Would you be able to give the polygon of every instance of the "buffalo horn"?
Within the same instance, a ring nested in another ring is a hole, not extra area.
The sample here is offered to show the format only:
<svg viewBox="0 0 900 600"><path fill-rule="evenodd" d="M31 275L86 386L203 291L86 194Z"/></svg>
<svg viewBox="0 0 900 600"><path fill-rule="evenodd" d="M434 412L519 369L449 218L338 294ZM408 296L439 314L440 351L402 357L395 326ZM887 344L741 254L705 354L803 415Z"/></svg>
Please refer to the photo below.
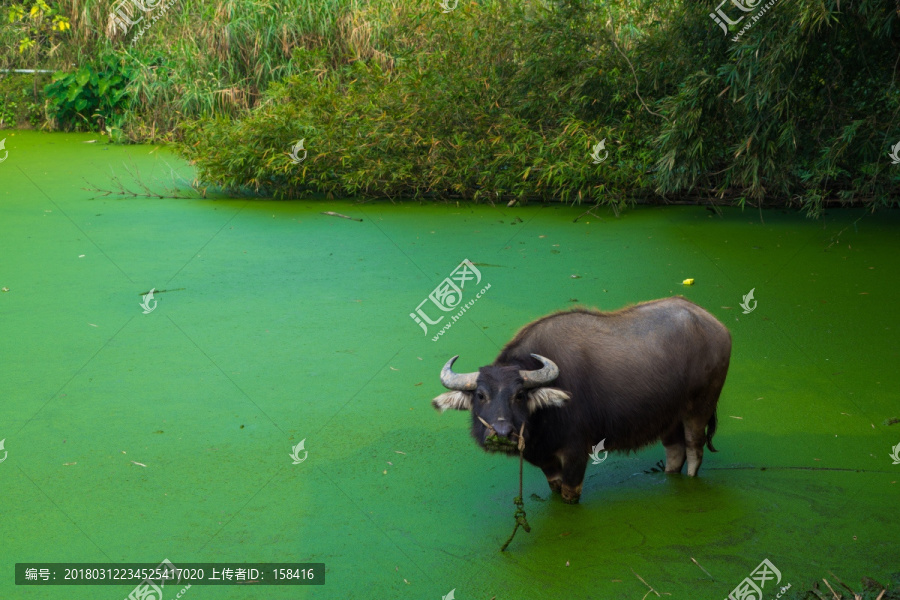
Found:
<svg viewBox="0 0 900 600"><path fill-rule="evenodd" d="M526 388L538 387L549 383L557 378L559 374L559 370L556 364L552 360L536 354L530 355L543 363L543 367L537 370L519 372Z"/></svg>
<svg viewBox="0 0 900 600"><path fill-rule="evenodd" d="M441 371L440 379L443 386L450 390L467 391L475 390L477 386L477 382L478 372L462 373L456 373L452 370L452 366L459 356L457 355L448 360Z"/></svg>

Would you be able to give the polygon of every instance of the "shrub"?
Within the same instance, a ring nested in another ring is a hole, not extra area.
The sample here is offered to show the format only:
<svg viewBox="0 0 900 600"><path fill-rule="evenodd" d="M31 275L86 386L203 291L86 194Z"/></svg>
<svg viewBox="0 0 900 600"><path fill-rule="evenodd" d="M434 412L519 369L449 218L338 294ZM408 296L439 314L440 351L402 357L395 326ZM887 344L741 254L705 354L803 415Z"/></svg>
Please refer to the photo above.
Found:
<svg viewBox="0 0 900 600"><path fill-rule="evenodd" d="M264 104L239 119L189 122L183 152L197 164L201 177L212 184L287 197L313 193L394 197L590 201L618 207L637 198L795 204L817 216L827 202L860 203L872 207L895 205L900 194L900 171L889 164L889 142L900 141L900 91L894 72L900 19L886 4L851 4L838 11L837 1L780 3L746 32L722 37L706 11L690 3L631 0L614 6L587 0L560 0L531 3L500 0L463 4L449 15L436 10L433 2L407 0L394 12L378 12L376 3L347 20L365 21L376 13L382 34L364 57L348 64L328 50L295 52L292 63L301 73L272 88ZM298 138L305 141L310 157L298 167L289 160L288 150ZM588 158L593 145L605 138L610 159L597 166Z"/></svg>
<svg viewBox="0 0 900 600"><path fill-rule="evenodd" d="M293 61L301 73L272 88L264 105L238 121L212 120L188 123L182 151L198 165L201 177L213 184L287 197L316 193L394 197L461 198L490 201L520 199L607 202L618 208L636 192L645 192L651 155L634 134L635 122L605 110L591 110L583 90L565 83L554 100L541 102L526 76L535 65L524 37L541 11L526 13L518 3L461 4L450 16L434 9L433 2L409 1L384 29L391 34L382 54L392 58L388 62L373 58L336 66L326 51L295 50ZM288 155L293 142L303 138L309 154L305 162L295 166ZM591 149L605 138L610 150L608 162L592 164ZM619 100L624 110L641 110L636 100ZM562 56L559 60L574 60L578 57ZM542 44L554 44L550 36Z"/></svg>
<svg viewBox="0 0 900 600"><path fill-rule="evenodd" d="M49 105L49 112L63 129L114 130L121 127L124 112L129 100L126 96L131 69L124 61L113 55L108 55L100 61L100 67L88 65L83 66L73 73L58 72L53 75L51 83L43 89Z"/></svg>

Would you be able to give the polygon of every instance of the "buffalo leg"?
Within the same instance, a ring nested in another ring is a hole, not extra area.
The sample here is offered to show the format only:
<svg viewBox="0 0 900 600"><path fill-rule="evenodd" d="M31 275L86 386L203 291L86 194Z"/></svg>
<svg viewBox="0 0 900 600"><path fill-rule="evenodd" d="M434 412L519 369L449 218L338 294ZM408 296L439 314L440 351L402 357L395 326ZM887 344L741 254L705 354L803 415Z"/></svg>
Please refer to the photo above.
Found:
<svg viewBox="0 0 900 600"><path fill-rule="evenodd" d="M541 467L547 479L550 488L552 492L561 493L562 485L562 477L559 466L557 465L550 467Z"/></svg>
<svg viewBox="0 0 900 600"><path fill-rule="evenodd" d="M550 488L552 492L561 493L562 485L562 464L560 458L552 454L547 461L539 465L547 479Z"/></svg>
<svg viewBox="0 0 900 600"><path fill-rule="evenodd" d="M562 464L562 480L561 493L563 501L570 504L576 504L579 502L584 478L587 465L587 456L582 454L572 456L571 454L560 457Z"/></svg>
<svg viewBox="0 0 900 600"><path fill-rule="evenodd" d="M665 448L666 454L665 473L680 473L686 458L685 433L684 427L682 423L678 423L671 431L662 437L662 442Z"/></svg>
<svg viewBox="0 0 900 600"><path fill-rule="evenodd" d="M692 417L684 421L684 432L686 448L687 466L687 474L690 476L696 476L701 465L704 451L703 447L707 440L706 433L706 429L708 418Z"/></svg>

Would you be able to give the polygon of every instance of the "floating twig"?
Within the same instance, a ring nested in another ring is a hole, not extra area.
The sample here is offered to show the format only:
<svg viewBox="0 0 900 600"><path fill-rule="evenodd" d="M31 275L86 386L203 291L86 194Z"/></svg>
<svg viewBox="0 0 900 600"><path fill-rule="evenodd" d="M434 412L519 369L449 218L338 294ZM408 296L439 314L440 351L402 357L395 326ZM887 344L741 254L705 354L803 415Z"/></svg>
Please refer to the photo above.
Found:
<svg viewBox="0 0 900 600"><path fill-rule="evenodd" d="M153 290L153 293L156 294L174 291L179 291L187 289L185 288L175 288L171 290ZM149 289L148 291L140 293L139 294L141 297L150 293Z"/></svg>
<svg viewBox="0 0 900 600"><path fill-rule="evenodd" d="M836 575L833 572L829 571L829 574L842 586L846 589L852 594L856 595L854 591Z"/></svg>
<svg viewBox="0 0 900 600"><path fill-rule="evenodd" d="M705 573L712 579L714 580L713 576L704 568L692 557L691 556L691 560Z"/></svg>
<svg viewBox="0 0 900 600"><path fill-rule="evenodd" d="M130 177L132 184L138 187L140 191L135 191L126 186L120 177L113 172L110 179L114 189L101 188L84 179L85 183L93 187L86 187L81 189L97 193L99 198L111 195L133 197L165 199L169 198L180 199L195 199L205 195L205 191L200 191L194 185L189 184L194 194L187 194L180 191L175 187L160 192L152 189L144 182L143 177L137 165L132 162L131 167L123 162L126 172ZM175 185L175 172L170 168L172 175L172 181Z"/></svg>
<svg viewBox="0 0 900 600"><path fill-rule="evenodd" d="M634 575L648 587L650 591L646 593L642 600L646 599L646 598L651 592L656 594L658 598L661 597L659 592L658 592L651 586L639 575L632 569L631 569Z"/></svg>
<svg viewBox="0 0 900 600"><path fill-rule="evenodd" d="M320 214L337 217L355 221L361 222L364 220L361 218L356 218L348 216L343 214L330 211L325 211L320 213Z"/></svg>
<svg viewBox="0 0 900 600"><path fill-rule="evenodd" d="M834 599L837 600L841 600L841 596L836 592L828 582L827 580L823 578L823 581L828 588L832 593L834 595Z"/></svg>
<svg viewBox="0 0 900 600"><path fill-rule="evenodd" d="M854 221L849 225L840 231L836 234L832 236L831 241L829 245L825 247L824 251L828 250L834 245L840 242L840 236L852 226L858 232L857 224L860 220L866 216L865 214Z"/></svg>
<svg viewBox="0 0 900 600"><path fill-rule="evenodd" d="M817 586L817 582L815 582L814 586L810 591L816 595L820 600L828 600L822 593L818 591Z"/></svg>
<svg viewBox="0 0 900 600"><path fill-rule="evenodd" d="M573 223L577 222L579 219L588 214L590 214L597 218L602 220L603 218L593 212L592 211L600 206L600 203L598 203L586 211L574 219L573 218Z"/></svg>

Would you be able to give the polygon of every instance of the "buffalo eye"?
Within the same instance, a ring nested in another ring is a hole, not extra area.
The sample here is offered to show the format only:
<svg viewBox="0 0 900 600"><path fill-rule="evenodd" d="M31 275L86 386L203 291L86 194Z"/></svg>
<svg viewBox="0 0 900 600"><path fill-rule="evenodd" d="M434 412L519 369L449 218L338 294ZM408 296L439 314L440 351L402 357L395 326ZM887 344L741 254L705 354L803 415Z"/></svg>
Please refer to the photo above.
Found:
<svg viewBox="0 0 900 600"><path fill-rule="evenodd" d="M478 390L475 395L476 395L476 399L480 402L484 402L486 399L486 397L483 391L479 390Z"/></svg>
<svg viewBox="0 0 900 600"><path fill-rule="evenodd" d="M524 402L525 400L525 392L521 390L519 390L516 395L515 397L516 401L520 402Z"/></svg>

